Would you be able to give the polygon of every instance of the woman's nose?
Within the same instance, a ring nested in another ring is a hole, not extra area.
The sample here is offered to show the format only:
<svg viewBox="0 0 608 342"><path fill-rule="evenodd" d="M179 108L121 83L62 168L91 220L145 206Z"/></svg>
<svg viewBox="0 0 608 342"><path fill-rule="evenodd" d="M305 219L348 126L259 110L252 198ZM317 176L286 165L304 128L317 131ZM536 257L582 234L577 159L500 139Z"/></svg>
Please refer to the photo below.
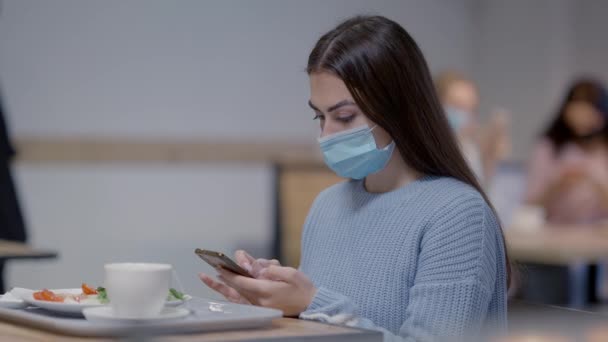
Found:
<svg viewBox="0 0 608 342"><path fill-rule="evenodd" d="M326 121L322 128L320 137L322 138L339 132L343 129L339 126L337 122L330 120L326 120Z"/></svg>

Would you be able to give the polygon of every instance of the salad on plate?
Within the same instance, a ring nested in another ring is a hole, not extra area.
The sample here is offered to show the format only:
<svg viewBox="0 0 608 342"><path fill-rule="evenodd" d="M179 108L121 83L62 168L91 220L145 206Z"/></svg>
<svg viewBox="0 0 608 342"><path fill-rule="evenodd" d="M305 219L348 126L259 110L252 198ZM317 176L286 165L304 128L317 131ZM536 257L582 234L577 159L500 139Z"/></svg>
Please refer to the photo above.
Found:
<svg viewBox="0 0 608 342"><path fill-rule="evenodd" d="M110 303L110 299L104 287L96 287L83 283L80 288L62 289L50 289L34 290L22 288L14 288L11 292L27 304L58 313L81 315L84 308L102 306ZM165 306L178 306L183 304L193 298L173 288L168 291Z"/></svg>

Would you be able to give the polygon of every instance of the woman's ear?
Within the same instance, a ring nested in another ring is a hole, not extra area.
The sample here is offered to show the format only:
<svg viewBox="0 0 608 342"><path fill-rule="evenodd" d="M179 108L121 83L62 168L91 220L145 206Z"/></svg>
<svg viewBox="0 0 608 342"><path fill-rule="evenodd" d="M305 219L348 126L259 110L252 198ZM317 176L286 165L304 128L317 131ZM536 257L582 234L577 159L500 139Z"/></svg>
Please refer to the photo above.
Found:
<svg viewBox="0 0 608 342"><path fill-rule="evenodd" d="M379 149L383 148L390 144L393 140L389 133L380 126L372 122L371 121L369 127L375 127L372 131L376 144Z"/></svg>

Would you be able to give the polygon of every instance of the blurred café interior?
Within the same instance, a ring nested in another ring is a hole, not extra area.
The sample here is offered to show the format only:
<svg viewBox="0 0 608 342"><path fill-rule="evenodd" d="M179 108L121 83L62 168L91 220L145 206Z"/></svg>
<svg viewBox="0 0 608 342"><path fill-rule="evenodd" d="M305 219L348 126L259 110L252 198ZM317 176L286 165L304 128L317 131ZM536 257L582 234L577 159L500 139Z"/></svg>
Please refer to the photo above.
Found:
<svg viewBox="0 0 608 342"><path fill-rule="evenodd" d="M317 141L319 126L307 104L310 93L305 67L307 55L319 36L350 15L372 13L387 16L405 27L421 47L432 72L438 94L465 156L495 206L503 227L509 256L514 266L515 286L509 290L509 323L513 341L552 340L608 341L608 43L608 0L456 0L315 0L193 1L129 0L1 0L0 5L0 212L0 251L3 293L13 287L56 288L103 281L103 264L116 261L135 260L172 263L184 289L195 297L220 298L197 278L197 273L214 271L192 253L198 247L233 253L238 249L294 267L299 265L302 224L317 193L342 180L324 165Z"/></svg>

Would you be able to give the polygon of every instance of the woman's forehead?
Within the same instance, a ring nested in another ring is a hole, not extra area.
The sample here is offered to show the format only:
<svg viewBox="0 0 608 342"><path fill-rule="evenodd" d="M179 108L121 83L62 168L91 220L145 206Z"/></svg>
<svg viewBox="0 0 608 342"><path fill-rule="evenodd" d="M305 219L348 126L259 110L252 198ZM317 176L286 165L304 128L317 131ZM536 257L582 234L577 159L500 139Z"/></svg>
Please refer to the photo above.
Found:
<svg viewBox="0 0 608 342"><path fill-rule="evenodd" d="M353 98L345 84L339 77L327 72L319 72L310 74L311 102L319 108L323 109L343 100L353 100Z"/></svg>

